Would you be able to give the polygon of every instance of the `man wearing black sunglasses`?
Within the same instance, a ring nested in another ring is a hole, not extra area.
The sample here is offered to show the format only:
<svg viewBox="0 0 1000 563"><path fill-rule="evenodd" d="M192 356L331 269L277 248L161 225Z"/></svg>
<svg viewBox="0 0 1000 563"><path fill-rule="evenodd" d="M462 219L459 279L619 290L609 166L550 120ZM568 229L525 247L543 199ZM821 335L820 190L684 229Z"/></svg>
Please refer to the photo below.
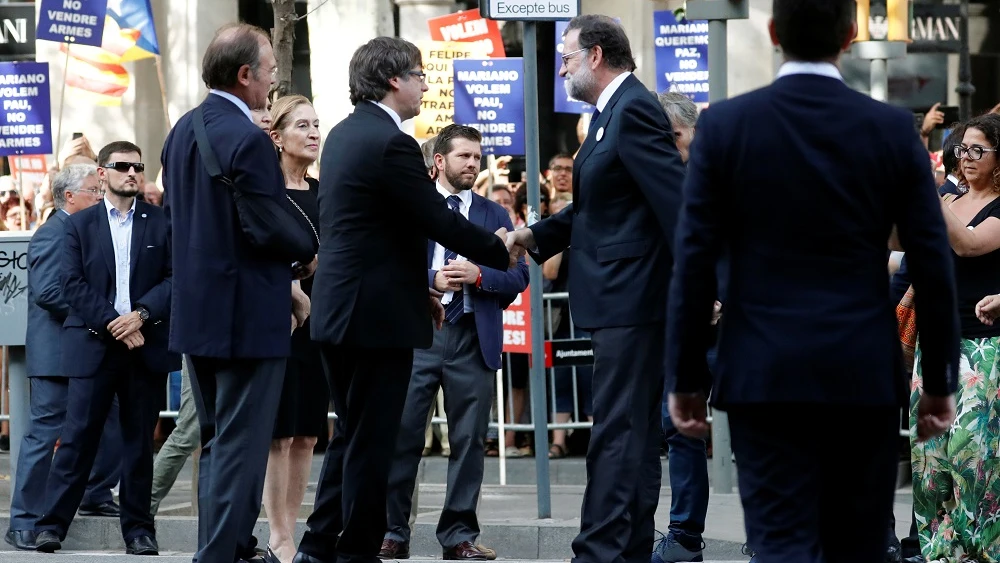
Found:
<svg viewBox="0 0 1000 563"><path fill-rule="evenodd" d="M160 208L135 200L141 188L141 149L130 142L117 141L102 148L97 159L106 188L104 202L67 218L61 290L70 310L61 332L65 374L69 379L67 418L48 479L46 508L36 524L36 549L45 553L59 549L84 493L108 412L117 397L122 436L121 527L127 554L158 555L158 548L150 509L153 468L153 432L161 405L165 404L165 375L180 368L180 357L167 351L171 289L171 266L165 213Z"/></svg>

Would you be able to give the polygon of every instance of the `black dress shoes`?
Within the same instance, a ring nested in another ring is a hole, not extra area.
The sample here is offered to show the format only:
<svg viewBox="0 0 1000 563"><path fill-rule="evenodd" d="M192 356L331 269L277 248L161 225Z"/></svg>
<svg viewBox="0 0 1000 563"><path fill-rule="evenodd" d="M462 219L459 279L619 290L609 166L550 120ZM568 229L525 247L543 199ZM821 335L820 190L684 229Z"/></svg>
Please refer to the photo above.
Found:
<svg viewBox="0 0 1000 563"><path fill-rule="evenodd" d="M81 505L78 512L80 516L116 517L120 517L120 507L113 501L108 501L106 502L94 505Z"/></svg>
<svg viewBox="0 0 1000 563"><path fill-rule="evenodd" d="M126 544L126 554L132 555L149 556L154 556L158 555L158 545L156 541L153 537L146 535L139 535Z"/></svg>
<svg viewBox="0 0 1000 563"><path fill-rule="evenodd" d="M35 549L40 552L47 553L52 553L62 548L61 542L58 536L52 531L45 530L37 533L35 544Z"/></svg>
<svg viewBox="0 0 1000 563"><path fill-rule="evenodd" d="M35 550L36 536L34 530L8 530L5 536L5 542L19 550Z"/></svg>

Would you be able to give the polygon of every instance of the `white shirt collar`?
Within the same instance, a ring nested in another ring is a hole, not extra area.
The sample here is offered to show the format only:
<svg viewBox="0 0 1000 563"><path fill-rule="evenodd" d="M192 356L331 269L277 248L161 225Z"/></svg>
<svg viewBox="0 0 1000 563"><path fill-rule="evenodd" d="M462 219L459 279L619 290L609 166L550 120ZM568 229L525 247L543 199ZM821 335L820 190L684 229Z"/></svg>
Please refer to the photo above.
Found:
<svg viewBox="0 0 1000 563"><path fill-rule="evenodd" d="M815 62L787 61L781 65L776 78L780 78L791 75L804 74L818 75L843 81L840 71L834 64L827 62Z"/></svg>
<svg viewBox="0 0 1000 563"><path fill-rule="evenodd" d="M111 202L106 198L104 198L104 202L109 216L111 216L112 210L117 210ZM134 211L136 207L136 203L137 199L133 199L132 205L129 211L125 215L129 213Z"/></svg>
<svg viewBox="0 0 1000 563"><path fill-rule="evenodd" d="M610 99L622 84L632 73L627 71L614 78L600 95L595 106L599 112L603 112Z"/></svg>
<svg viewBox="0 0 1000 563"><path fill-rule="evenodd" d="M400 116L391 108L384 104L380 102L376 101L372 101L374 104L386 111L396 124L398 128L402 129L402 124Z"/></svg>
<svg viewBox="0 0 1000 563"><path fill-rule="evenodd" d="M211 89L208 93L217 95L228 100L234 104L252 121L253 121L252 115L249 107L243 100L230 93L215 89Z"/></svg>
<svg viewBox="0 0 1000 563"><path fill-rule="evenodd" d="M463 206L467 209L471 208L472 196L471 190L460 190L457 194L453 194L446 189L438 180L436 183L436 187L439 193L446 199L452 195L457 195L462 201Z"/></svg>
<svg viewBox="0 0 1000 563"><path fill-rule="evenodd" d="M959 182L958 178L951 174L947 174L946 180L952 182L955 186L959 186Z"/></svg>

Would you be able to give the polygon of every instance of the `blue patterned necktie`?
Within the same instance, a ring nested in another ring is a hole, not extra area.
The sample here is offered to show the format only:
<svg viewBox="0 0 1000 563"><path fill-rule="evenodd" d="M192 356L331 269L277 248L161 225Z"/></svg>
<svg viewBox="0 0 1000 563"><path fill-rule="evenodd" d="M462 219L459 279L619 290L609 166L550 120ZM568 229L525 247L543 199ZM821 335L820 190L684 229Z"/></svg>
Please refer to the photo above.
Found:
<svg viewBox="0 0 1000 563"><path fill-rule="evenodd" d="M464 288L453 291L452 300L445 307L445 318L449 324L454 324L464 313ZM455 213L461 214L460 208L461 200L457 195L449 195L446 200L449 207ZM449 249L445 248L444 257L444 265L448 265L449 261L457 259L457 253Z"/></svg>

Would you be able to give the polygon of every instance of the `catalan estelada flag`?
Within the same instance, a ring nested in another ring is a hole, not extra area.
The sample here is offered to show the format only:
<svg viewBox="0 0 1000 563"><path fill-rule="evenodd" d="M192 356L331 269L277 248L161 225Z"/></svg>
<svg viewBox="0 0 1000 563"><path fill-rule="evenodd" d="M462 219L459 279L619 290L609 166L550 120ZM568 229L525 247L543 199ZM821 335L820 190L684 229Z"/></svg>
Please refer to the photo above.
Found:
<svg viewBox="0 0 1000 563"><path fill-rule="evenodd" d="M120 105L122 97L130 86L130 76L121 63L157 56L159 51L149 0L109 0L102 47L97 47L74 45L70 51L66 77L66 85L77 90L78 94L91 99L92 103L104 106ZM63 43L60 48L64 52L68 47Z"/></svg>

